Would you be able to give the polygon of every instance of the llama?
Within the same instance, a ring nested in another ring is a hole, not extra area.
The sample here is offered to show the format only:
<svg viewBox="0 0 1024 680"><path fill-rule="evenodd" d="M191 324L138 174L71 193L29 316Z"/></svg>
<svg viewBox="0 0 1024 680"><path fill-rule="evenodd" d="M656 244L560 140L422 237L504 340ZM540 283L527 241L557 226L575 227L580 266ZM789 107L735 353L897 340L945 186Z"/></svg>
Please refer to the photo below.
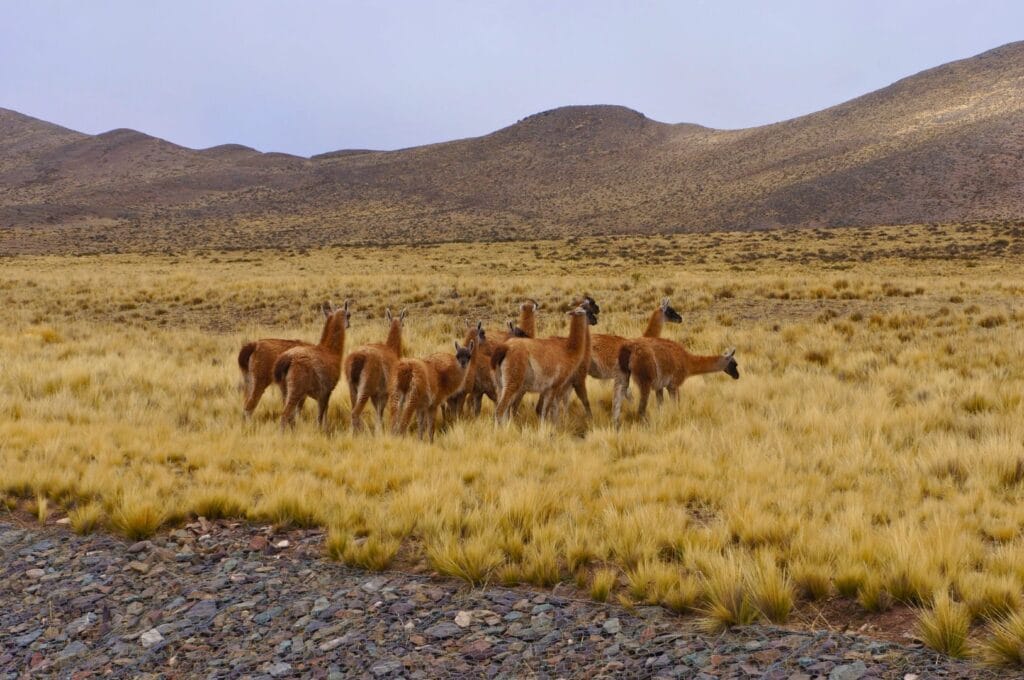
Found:
<svg viewBox="0 0 1024 680"><path fill-rule="evenodd" d="M721 355L700 356L691 354L679 343L659 338L640 338L626 342L620 350L618 360L620 372L616 380L612 412L613 423L620 423L622 400L631 378L636 381L640 395L637 412L639 417L644 418L651 390L656 390L659 403L663 400L660 390L667 389L674 402L678 400L679 389L683 382L691 376L721 371L735 379L739 379L738 364L734 357L735 349L730 349Z"/></svg>
<svg viewBox="0 0 1024 680"><path fill-rule="evenodd" d="M243 414L246 420L251 419L253 413L267 387L274 383L273 372L274 366L278 358L287 351L295 347L313 345L303 340L274 339L268 338L246 343L238 354L238 363L242 376L242 388L244 397ZM325 319L325 323L322 335L327 332L327 327L332 309L331 302L324 302L321 307Z"/></svg>
<svg viewBox="0 0 1024 680"><path fill-rule="evenodd" d="M383 428L383 413L387 400L389 385L395 367L402 355L402 331L407 310L403 309L397 317L393 317L390 309L385 309L385 316L389 326L389 331L385 342L363 345L351 351L344 361L344 373L349 389L352 427L355 432L361 431L363 426L362 413L368 401L372 402L376 412L378 428Z"/></svg>
<svg viewBox="0 0 1024 680"><path fill-rule="evenodd" d="M276 361L274 367L274 380L281 388L285 398L285 405L281 420L281 430L294 425L295 415L307 398L316 399L318 406L318 422L322 430L327 430L327 411L330 397L339 379L346 331L350 323L350 300L346 299L342 308L331 308L319 345L312 346L297 346L286 351Z"/></svg>
<svg viewBox="0 0 1024 680"><path fill-rule="evenodd" d="M587 418L593 418L586 389L587 375L602 381L615 379L619 373L618 357L621 348L629 340L622 336L607 334L592 334L589 366L582 367L574 378L573 387L585 411ZM653 338L660 337L665 322L682 323L682 317L670 304L668 297L662 299L657 307L652 313L642 337ZM624 398L629 399L628 391Z"/></svg>
<svg viewBox="0 0 1024 680"><path fill-rule="evenodd" d="M417 415L419 439L423 440L425 432L433 443L437 411L453 393L462 390L466 381L471 379L476 358L476 340L471 338L465 348L455 341L455 354L438 353L422 359L402 359L397 363L390 389L389 410L392 429L395 434L405 434L410 426L413 415Z"/></svg>
<svg viewBox="0 0 1024 680"><path fill-rule="evenodd" d="M487 396L492 402L496 404L498 391L494 373L490 365L490 357L497 346L514 337L534 337L536 332L536 311L540 305L534 300L530 299L520 304L518 323L507 322L508 331L497 331L485 333L479 324L468 331L464 343L468 344L471 338L476 338L476 351L481 357L476 363L472 381L467 381L465 389L450 398L448 405L449 412L459 415L465 409L471 409L474 415L479 416L482 408L483 397Z"/></svg>
<svg viewBox="0 0 1024 680"><path fill-rule="evenodd" d="M496 422L500 423L508 420L510 414L518 405L526 392L538 392L544 401L541 415L553 419L557 418L558 403L580 364L586 359L589 349L589 326L597 323L597 307L585 301L569 312L570 326L568 338L512 338L496 348L491 358L491 365L496 374L496 381L499 387L499 397L495 412Z"/></svg>

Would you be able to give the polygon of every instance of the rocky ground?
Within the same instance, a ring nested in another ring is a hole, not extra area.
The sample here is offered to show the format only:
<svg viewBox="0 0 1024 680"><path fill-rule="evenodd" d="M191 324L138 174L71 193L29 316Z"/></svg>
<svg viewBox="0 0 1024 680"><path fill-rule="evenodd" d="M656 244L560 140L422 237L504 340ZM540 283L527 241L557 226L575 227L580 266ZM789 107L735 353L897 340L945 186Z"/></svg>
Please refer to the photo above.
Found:
<svg viewBox="0 0 1024 680"><path fill-rule="evenodd" d="M653 607L629 610L548 592L509 588L468 589L456 582L400 573L369 574L323 560L322 535L316 532L273 533L270 528L202 521L134 545L107 535L80 537L61 527L42 527L9 517L0 521L0 679L26 677L372 677L443 678L447 677L820 678L830 679L1007 677L941 657L924 648L839 633L754 626L714 637L695 632L692 621Z"/></svg>

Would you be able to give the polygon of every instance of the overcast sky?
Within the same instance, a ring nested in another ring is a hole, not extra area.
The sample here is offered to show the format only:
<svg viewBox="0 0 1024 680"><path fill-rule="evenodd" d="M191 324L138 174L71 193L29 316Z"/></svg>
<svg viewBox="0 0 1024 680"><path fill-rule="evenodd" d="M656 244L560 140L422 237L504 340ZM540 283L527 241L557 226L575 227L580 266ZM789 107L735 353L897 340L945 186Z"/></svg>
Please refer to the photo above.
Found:
<svg viewBox="0 0 1024 680"><path fill-rule="evenodd" d="M91 134L128 126L196 149L228 142L306 155L344 148L390 149L484 134L536 112L568 104L621 104L664 122L692 122L719 128L749 127L806 114L873 90L915 72L1024 38L1024 1L880 0L755 1L571 2L567 0L354 2L184 0L160 1L0 0L0 105Z"/></svg>

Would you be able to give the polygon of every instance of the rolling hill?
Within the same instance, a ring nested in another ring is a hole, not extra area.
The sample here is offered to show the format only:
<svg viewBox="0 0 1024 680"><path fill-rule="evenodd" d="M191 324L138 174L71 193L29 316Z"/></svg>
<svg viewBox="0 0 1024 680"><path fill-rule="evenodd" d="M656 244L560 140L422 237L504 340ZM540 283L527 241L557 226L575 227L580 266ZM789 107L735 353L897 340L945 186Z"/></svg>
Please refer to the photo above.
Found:
<svg viewBox="0 0 1024 680"><path fill-rule="evenodd" d="M665 124L618 106L571 106L539 113L486 136L394 151L346 150L305 158L228 145L195 151L130 129L87 135L0 108L0 253L316 246L326 244L525 239L578 235L1024 219L1024 41L913 75L882 89L822 111L770 125L740 130L718 130L690 124Z"/></svg>

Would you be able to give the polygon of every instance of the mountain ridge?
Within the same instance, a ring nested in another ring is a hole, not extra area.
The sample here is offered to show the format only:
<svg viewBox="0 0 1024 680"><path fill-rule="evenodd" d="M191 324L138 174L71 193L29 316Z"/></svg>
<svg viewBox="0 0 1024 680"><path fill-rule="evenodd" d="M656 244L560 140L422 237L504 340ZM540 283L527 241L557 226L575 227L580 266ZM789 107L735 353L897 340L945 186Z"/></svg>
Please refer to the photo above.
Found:
<svg viewBox="0 0 1024 680"><path fill-rule="evenodd" d="M374 243L557 237L590 234L663 232L1024 219L1024 41L926 70L822 111L759 127L731 130L653 120L629 108L612 105L574 105L538 112L485 135L390 151L343 149L306 158L229 144L196 150L123 127L91 136L0 108L0 215L0 247L11 248L12 233L47 243L46 230L58 226L78 238L78 247L90 252L94 242L105 248L249 247L268 243L303 246L331 243Z"/></svg>

